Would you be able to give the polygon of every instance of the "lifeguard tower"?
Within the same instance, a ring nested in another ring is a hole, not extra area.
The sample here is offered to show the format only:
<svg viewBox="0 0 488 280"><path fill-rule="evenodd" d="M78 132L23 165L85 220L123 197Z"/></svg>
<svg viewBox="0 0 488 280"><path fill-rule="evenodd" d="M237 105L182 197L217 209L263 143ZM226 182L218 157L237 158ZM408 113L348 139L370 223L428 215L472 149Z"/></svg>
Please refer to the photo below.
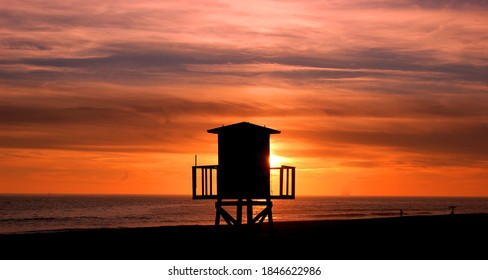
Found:
<svg viewBox="0 0 488 280"><path fill-rule="evenodd" d="M241 122L211 129L206 131L218 135L218 165L207 165L197 166L195 160L195 166L192 167L192 199L216 199L216 210L215 225L219 225L222 218L228 225L241 225L243 221L242 209L245 205L247 209L246 221L248 225L261 224L267 216L269 223L272 223L272 199L295 199L295 167L290 166L270 167L270 134L280 134L280 131L246 122ZM279 186L276 194L272 194L270 183L271 172L279 173ZM235 216L231 215L225 208L236 206ZM262 210L254 216L253 206L259 206Z"/></svg>

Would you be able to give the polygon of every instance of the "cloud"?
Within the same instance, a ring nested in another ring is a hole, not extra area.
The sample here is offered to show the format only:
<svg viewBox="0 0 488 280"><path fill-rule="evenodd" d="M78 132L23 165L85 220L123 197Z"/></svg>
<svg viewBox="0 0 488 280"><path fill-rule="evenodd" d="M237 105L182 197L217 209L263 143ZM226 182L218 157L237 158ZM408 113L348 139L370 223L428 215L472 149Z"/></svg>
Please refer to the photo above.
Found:
<svg viewBox="0 0 488 280"><path fill-rule="evenodd" d="M448 130L426 131L422 133L418 133L395 131L343 131L339 130L335 131L328 131L326 134L327 139L341 143L358 144L368 146L384 146L402 149L412 151L419 153L462 154L477 157L485 158L488 154L488 149L481 139L485 139L488 135L488 126L484 125L473 125L460 127Z"/></svg>
<svg viewBox="0 0 488 280"><path fill-rule="evenodd" d="M411 88L425 88L425 82L450 84L440 89L447 88L468 82L486 84L488 62L483 54L488 44L488 37L484 35L488 25L478 9L461 9L449 1L407 2L393 3L382 1L327 2L311 2L307 3L266 1L258 11L250 3L243 5L233 2L188 2L191 8L181 5L149 1L138 4L127 2L111 3L75 2L68 4L29 3L25 5L7 6L1 10L5 32L2 50L4 59L0 60L0 78L11 83L18 81L42 82L59 80L78 82L90 80L99 82L152 84L163 83L221 84L235 78L237 83L254 84L287 84L291 86L318 85L326 88L331 81L343 82L340 87L370 87L377 91L401 93L405 83ZM470 1L468 6L484 9L484 4L478 1ZM365 86L364 79L374 81ZM324 17L315 17L319 11ZM468 23L464 18L473 18Z"/></svg>
<svg viewBox="0 0 488 280"><path fill-rule="evenodd" d="M215 100L191 100L183 98L145 94L140 96L96 92L90 95L58 94L45 97L37 96L25 101L22 97L13 96L0 102L0 125L1 129L0 146L6 148L83 150L116 151L156 151L175 152L184 151L195 139L201 137L207 129L216 125L208 120L223 119L237 116L244 117L262 115L285 114L278 108L271 108L266 104L223 101Z"/></svg>
<svg viewBox="0 0 488 280"><path fill-rule="evenodd" d="M397 166L436 167L458 165L473 168L486 166L488 153L481 139L487 138L488 42L487 4L483 1L275 1L89 1L56 2L23 1L12 5L0 5L0 148L16 150L46 150L92 152L163 153L180 154L197 149L207 152L216 147L215 139L207 136L206 130L218 125L241 121L255 122L282 130L280 151L291 157L307 157L316 167L328 159L338 166L370 169Z"/></svg>

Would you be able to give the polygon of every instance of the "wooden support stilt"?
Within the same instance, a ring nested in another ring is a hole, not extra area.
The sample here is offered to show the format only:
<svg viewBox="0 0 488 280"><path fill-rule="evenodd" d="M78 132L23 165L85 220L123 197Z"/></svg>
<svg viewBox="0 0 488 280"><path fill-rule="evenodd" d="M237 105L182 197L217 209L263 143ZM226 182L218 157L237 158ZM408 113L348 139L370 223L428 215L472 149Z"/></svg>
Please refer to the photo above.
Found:
<svg viewBox="0 0 488 280"><path fill-rule="evenodd" d="M231 201L222 201L222 199L218 199L215 205L216 209L215 224L216 226L220 225L220 220L222 219L229 225L235 225L240 226L243 222L243 210L243 206L246 206L246 217L247 215L246 224L249 226L262 224L265 219L268 218L268 223L271 225L273 221L272 216L272 204L271 199L266 199L266 201L257 201L250 199L239 199ZM236 206L236 216L234 217L222 207L225 206ZM254 217L253 209L254 205L265 206L265 208Z"/></svg>
<svg viewBox="0 0 488 280"><path fill-rule="evenodd" d="M247 199L247 224L250 225L253 223L253 203L252 199Z"/></svg>
<svg viewBox="0 0 488 280"><path fill-rule="evenodd" d="M267 207L269 208L268 212L269 210L268 217L268 222L271 226L273 225L272 210L272 201L269 199L267 199L268 206Z"/></svg>
<svg viewBox="0 0 488 280"><path fill-rule="evenodd" d="M219 198L216 202L215 204L216 212L215 225L218 226L220 224L221 208L222 199Z"/></svg>
<svg viewBox="0 0 488 280"><path fill-rule="evenodd" d="M242 223L242 199L238 199L237 203L236 216L236 221L237 225L241 225Z"/></svg>

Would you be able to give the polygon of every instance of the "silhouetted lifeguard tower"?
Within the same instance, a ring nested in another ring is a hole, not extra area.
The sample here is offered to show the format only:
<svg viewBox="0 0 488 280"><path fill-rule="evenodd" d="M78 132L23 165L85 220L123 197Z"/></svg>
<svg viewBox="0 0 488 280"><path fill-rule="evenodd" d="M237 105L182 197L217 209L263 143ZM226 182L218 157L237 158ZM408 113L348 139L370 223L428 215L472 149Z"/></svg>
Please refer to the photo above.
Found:
<svg viewBox="0 0 488 280"><path fill-rule="evenodd" d="M206 131L218 135L218 165L209 165L197 166L195 160L195 166L192 167L192 191L193 199L216 199L216 212L215 225L219 225L221 217L230 225L242 225L242 207L247 206L247 224L251 225L257 223L261 224L267 216L269 223L272 223L272 199L295 199L295 167L290 166L270 167L270 134L280 134L280 131L245 122L235 124L214 128ZM279 172L279 194L271 194L270 172ZM236 206L236 214L234 218L223 206ZM253 206L265 206L262 210L254 217Z"/></svg>

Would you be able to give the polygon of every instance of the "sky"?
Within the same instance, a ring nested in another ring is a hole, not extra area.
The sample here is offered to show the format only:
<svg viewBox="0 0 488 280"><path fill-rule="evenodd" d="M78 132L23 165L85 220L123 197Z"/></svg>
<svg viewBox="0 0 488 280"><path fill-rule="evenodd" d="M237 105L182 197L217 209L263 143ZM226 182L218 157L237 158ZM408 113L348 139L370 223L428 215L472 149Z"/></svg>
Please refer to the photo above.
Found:
<svg viewBox="0 0 488 280"><path fill-rule="evenodd" d="M208 129L245 121L279 130L280 134L271 135L272 163L296 166L296 195L425 196L488 196L488 1L411 0L284 1L222 1L206 0L170 1L82 0L76 1L0 0L0 193L135 194L191 194L191 168L197 154L198 164L217 164L217 135L208 133Z"/></svg>

